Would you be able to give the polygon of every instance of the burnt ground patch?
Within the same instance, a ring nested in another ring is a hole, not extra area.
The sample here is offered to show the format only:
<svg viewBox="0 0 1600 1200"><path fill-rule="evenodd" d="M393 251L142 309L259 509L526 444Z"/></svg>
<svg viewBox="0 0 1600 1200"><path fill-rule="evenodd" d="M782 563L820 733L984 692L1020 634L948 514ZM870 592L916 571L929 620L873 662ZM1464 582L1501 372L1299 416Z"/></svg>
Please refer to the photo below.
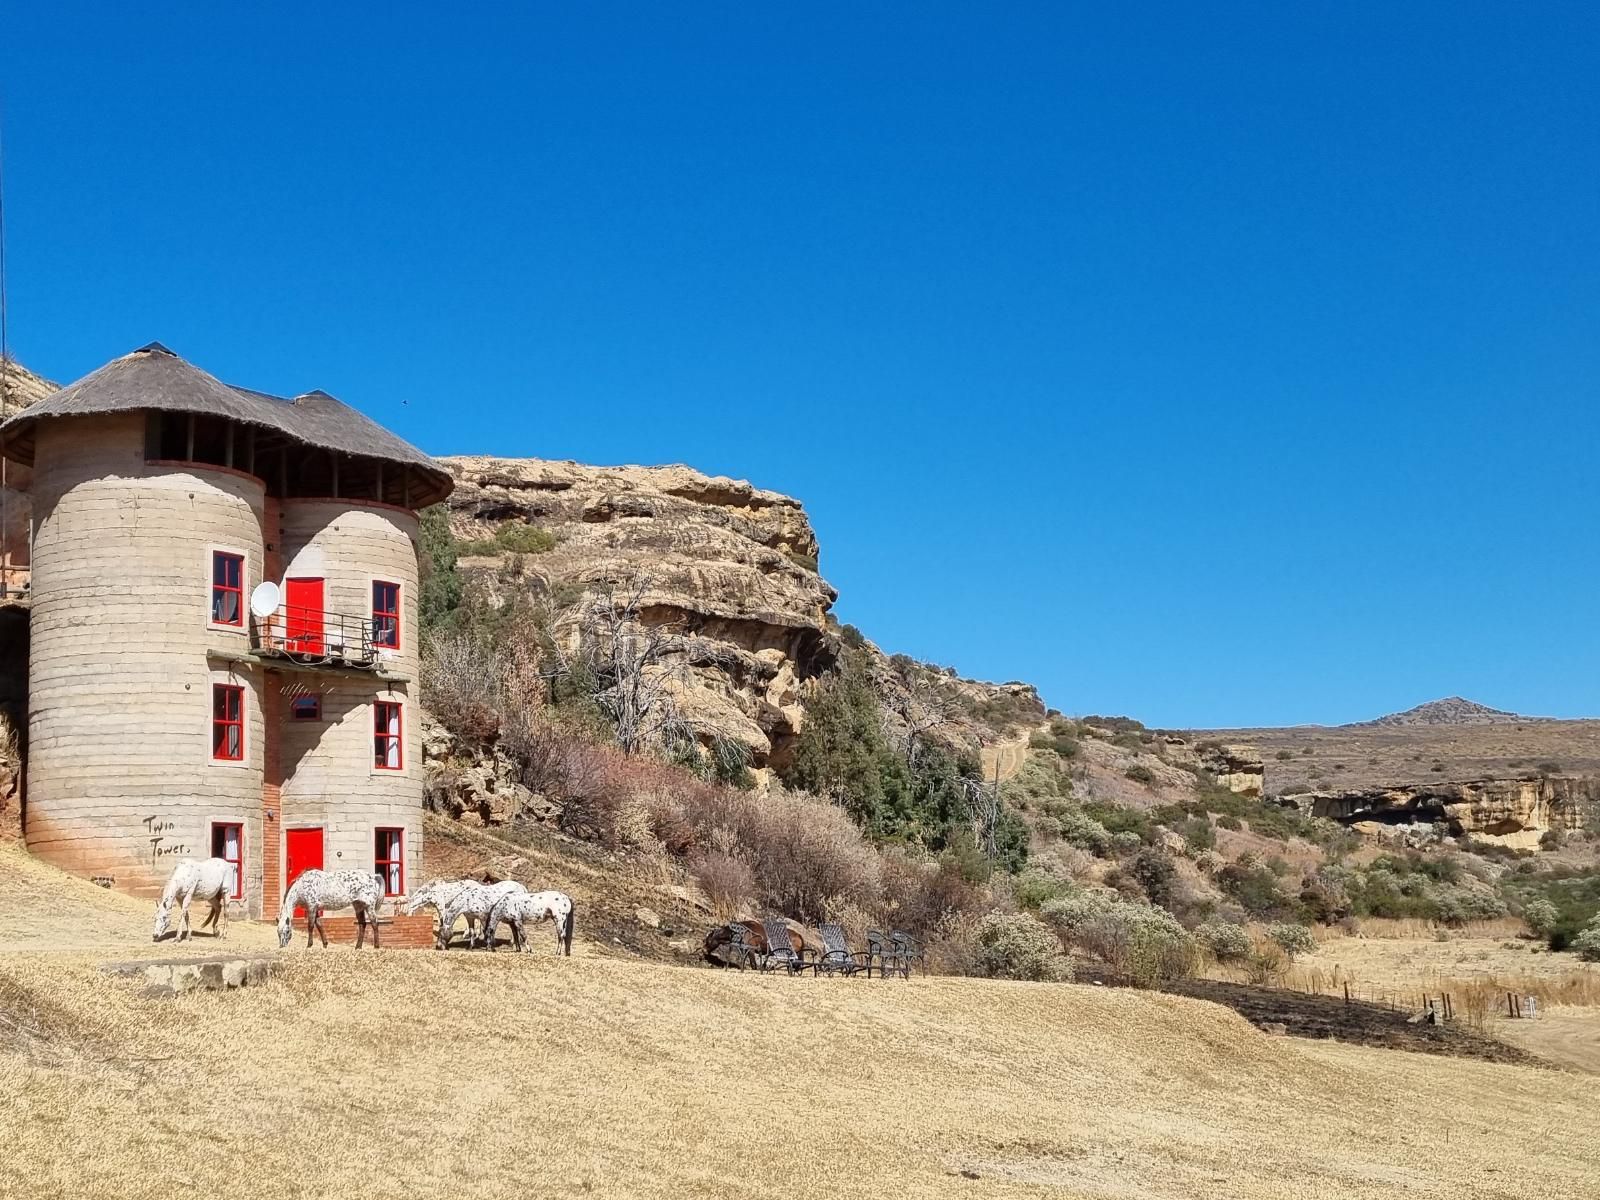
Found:
<svg viewBox="0 0 1600 1200"><path fill-rule="evenodd" d="M1418 1014L1360 1001L1345 1002L1342 997L1302 993L1297 991L1193 978L1165 986L1165 991L1230 1007L1259 1028L1281 1026L1288 1036L1337 1041L1374 1047L1472 1058L1492 1062L1541 1066L1549 1064L1519 1048L1475 1032L1458 1023L1429 1024L1411 1019ZM1079 964L1077 975L1080 982L1098 982L1111 986L1126 986L1127 980L1110 972Z"/></svg>

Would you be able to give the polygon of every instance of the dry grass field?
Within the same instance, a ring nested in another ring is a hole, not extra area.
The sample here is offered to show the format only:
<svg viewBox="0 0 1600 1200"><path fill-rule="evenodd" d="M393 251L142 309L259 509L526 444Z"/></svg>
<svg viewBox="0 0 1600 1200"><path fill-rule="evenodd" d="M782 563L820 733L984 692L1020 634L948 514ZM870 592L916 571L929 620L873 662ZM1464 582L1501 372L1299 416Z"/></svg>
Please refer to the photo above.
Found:
<svg viewBox="0 0 1600 1200"><path fill-rule="evenodd" d="M151 942L153 907L66 874L34 859L15 841L0 839L0 954L17 951L104 950L122 957L209 954L223 948L236 951L277 945L269 926L240 920L230 921L227 940L219 943L198 929L209 910L204 901L191 906L191 921L197 936L181 945L169 938L158 944Z"/></svg>
<svg viewBox="0 0 1600 1200"><path fill-rule="evenodd" d="M87 885L77 889L8 846L0 851L0 1112L6 1116L0 1196L161 1198L184 1194L319 1197L340 1195L834 1197L891 1184L898 1195L1184 1200L1194 1197L1578 1197L1600 1190L1600 1142L1548 1132L1583 1127L1600 1101L1600 1077L1270 1037L1218 1005L1134 991L952 979L889 981L789 979L626 961L580 943L574 957L266 948L285 968L268 987L155 1000L98 965L149 945L146 906ZM80 947L25 943L39 888L62 889L37 925L86 927ZM236 924L232 946L265 932Z"/></svg>
<svg viewBox="0 0 1600 1200"><path fill-rule="evenodd" d="M1377 987L1400 990L1437 989L1441 980L1467 980L1481 978L1528 978L1554 980L1572 976L1592 978L1595 998L1600 1001L1600 965L1584 964L1573 954L1548 952L1540 941L1512 936L1476 936L1451 934L1448 938L1332 937L1319 942L1315 951L1298 959L1296 966L1302 972L1315 970Z"/></svg>
<svg viewBox="0 0 1600 1200"><path fill-rule="evenodd" d="M1215 1005L1129 991L958 980L888 983L758 977L600 959L352 951L291 951L282 981L261 989L150 1002L79 954L0 957L0 1004L23 1024L0 1057L0 1109L8 1116L0 1195L154 1197L230 1193L247 1180L251 1196L412 1195L846 1196L891 1178L897 1195L1139 1197L1580 1197L1600 1186L1600 1142L1547 1135L1584 1126L1600 1097L1600 1080L1579 1075L1272 1038ZM1417 1096L1427 1096L1428 1121L1418 1124Z"/></svg>
<svg viewBox="0 0 1600 1200"><path fill-rule="evenodd" d="M1193 737L1255 746L1265 759L1266 785L1270 792L1300 791L1310 787L1358 787L1491 778L1512 779L1550 763L1569 774L1600 774L1600 721L1526 721L1484 725L1320 726L1194 731ZM1320 781L1311 779L1314 771L1322 774Z"/></svg>

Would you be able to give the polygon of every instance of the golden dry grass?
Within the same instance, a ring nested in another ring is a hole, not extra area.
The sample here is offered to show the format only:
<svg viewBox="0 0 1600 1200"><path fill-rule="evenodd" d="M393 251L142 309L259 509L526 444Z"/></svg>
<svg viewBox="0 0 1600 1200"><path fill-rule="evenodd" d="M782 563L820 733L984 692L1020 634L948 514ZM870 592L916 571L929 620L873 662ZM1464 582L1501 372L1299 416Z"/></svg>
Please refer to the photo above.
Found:
<svg viewBox="0 0 1600 1200"><path fill-rule="evenodd" d="M94 955L0 955L0 1004L27 1023L27 1034L0 1044L0 1110L7 1114L0 1195L162 1197L246 1192L261 1198L341 1195L817 1197L859 1195L874 1179L900 1196L1251 1197L1580 1197L1600 1185L1600 1142L1546 1132L1585 1127L1600 1096L1600 1080L1559 1073L1268 1037L1220 1006L1133 991L951 979L900 981L793 980L586 958L353 951L287 951L284 977L267 988L156 1001L97 971ZM1416 1097L1427 1096L1428 1121L1418 1125Z"/></svg>
<svg viewBox="0 0 1600 1200"><path fill-rule="evenodd" d="M1549 952L1540 941L1510 937L1468 936L1451 935L1446 939L1362 937L1329 938L1319 942L1315 951L1298 959L1295 970L1303 976L1316 971L1333 983L1347 980L1371 987L1407 991L1440 990L1440 981L1463 981L1494 978L1552 982L1566 980L1591 981L1596 999L1600 1001L1600 967L1584 964L1574 954ZM1587 999L1576 999L1580 1003L1594 1002Z"/></svg>
<svg viewBox="0 0 1600 1200"><path fill-rule="evenodd" d="M197 933L190 941L181 945L169 939L158 944L150 942L154 905L103 888L60 871L30 856L18 842L0 840L0 953L23 950L108 950L123 956L162 956L200 954L277 945L270 927L238 919L230 921L227 940L218 942L198 929L210 908L204 903L191 905L191 922Z"/></svg>
<svg viewBox="0 0 1600 1200"><path fill-rule="evenodd" d="M1534 1054L1560 1064L1600 1075L1600 1007L1554 1008L1542 1007L1535 1018L1515 1020L1498 1019L1490 1025L1495 1035Z"/></svg>

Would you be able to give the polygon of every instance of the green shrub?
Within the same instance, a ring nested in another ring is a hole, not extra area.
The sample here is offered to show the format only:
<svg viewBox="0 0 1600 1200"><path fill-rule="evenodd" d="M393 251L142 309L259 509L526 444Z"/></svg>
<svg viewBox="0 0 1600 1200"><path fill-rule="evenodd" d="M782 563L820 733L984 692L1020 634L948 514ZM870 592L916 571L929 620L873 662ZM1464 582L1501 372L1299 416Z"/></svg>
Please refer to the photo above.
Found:
<svg viewBox="0 0 1600 1200"><path fill-rule="evenodd" d="M1082 810L1097 821L1113 835L1125 832L1134 834L1142 841L1153 843L1155 839L1154 822L1151 815L1138 809L1101 802L1089 802L1082 805Z"/></svg>
<svg viewBox="0 0 1600 1200"><path fill-rule="evenodd" d="M1028 869L1017 876L1015 883L1015 897L1018 904L1027 909L1036 910L1045 902L1059 897L1064 894L1066 887L1062 882L1044 871L1036 869Z"/></svg>
<svg viewBox="0 0 1600 1200"><path fill-rule="evenodd" d="M1291 912L1292 908L1289 898L1280 888L1278 878L1270 869L1255 862L1243 859L1222 868L1216 875L1217 882L1222 891L1233 899L1250 914L1260 917Z"/></svg>
<svg viewBox="0 0 1600 1200"><path fill-rule="evenodd" d="M1600 962L1600 920L1592 923L1570 940L1570 947L1583 961Z"/></svg>
<svg viewBox="0 0 1600 1200"><path fill-rule="evenodd" d="M1252 944L1247 930L1239 925L1215 920L1201 925L1195 929L1196 940L1220 962L1242 961L1249 955Z"/></svg>
<svg viewBox="0 0 1600 1200"><path fill-rule="evenodd" d="M1243 823L1238 817L1231 814L1225 814L1217 818L1217 825L1224 829L1232 831L1240 831L1243 827Z"/></svg>
<svg viewBox="0 0 1600 1200"><path fill-rule="evenodd" d="M1203 817L1194 817L1185 821L1178 829L1190 851L1195 853L1214 848L1216 844L1215 832L1209 820Z"/></svg>
<svg viewBox="0 0 1600 1200"><path fill-rule="evenodd" d="M1125 777L1146 786L1153 784L1155 779L1153 771L1142 764L1135 764L1128 766L1124 773Z"/></svg>
<svg viewBox="0 0 1600 1200"><path fill-rule="evenodd" d="M1539 937L1546 937L1559 921L1559 913L1555 905L1548 899L1540 897L1525 905L1521 915L1530 932Z"/></svg>
<svg viewBox="0 0 1600 1200"><path fill-rule="evenodd" d="M1267 931L1268 938L1283 951L1291 962L1297 955L1312 952L1315 948L1315 942L1310 930L1303 925L1291 923L1278 923L1270 926Z"/></svg>
<svg viewBox="0 0 1600 1200"><path fill-rule="evenodd" d="M1126 901L1106 892L1081 892L1047 903L1040 913L1060 934L1062 939L1098 957L1114 969L1130 976L1133 982L1141 986L1152 986L1193 973L1198 947L1194 940L1168 912L1147 904Z"/></svg>
<svg viewBox="0 0 1600 1200"><path fill-rule="evenodd" d="M1073 976L1071 963L1062 952L1060 940L1050 927L1036 917L1025 913L1006 914L992 913L980 921L976 938L978 945L976 960L979 973L992 978L1051 982L1070 981Z"/></svg>
<svg viewBox="0 0 1600 1200"><path fill-rule="evenodd" d="M1274 756L1277 761L1290 761L1293 757L1293 753L1285 748L1276 752Z"/></svg>
<svg viewBox="0 0 1600 1200"><path fill-rule="evenodd" d="M1136 853L1128 871L1137 881L1152 904L1165 908L1171 903L1176 873L1172 860L1165 851L1153 846L1145 846Z"/></svg>
<svg viewBox="0 0 1600 1200"><path fill-rule="evenodd" d="M1060 836L1063 841L1101 857L1108 855L1111 849L1112 835L1099 821L1081 811L1072 810L1057 815L1061 830Z"/></svg>
<svg viewBox="0 0 1600 1200"><path fill-rule="evenodd" d="M1137 987L1154 988L1193 975L1197 966L1198 948L1195 939L1174 922L1142 921L1132 928L1124 969Z"/></svg>
<svg viewBox="0 0 1600 1200"><path fill-rule="evenodd" d="M1146 844L1143 838L1136 832L1129 830L1123 830L1112 835L1112 848L1114 853L1120 856L1136 851L1142 846Z"/></svg>

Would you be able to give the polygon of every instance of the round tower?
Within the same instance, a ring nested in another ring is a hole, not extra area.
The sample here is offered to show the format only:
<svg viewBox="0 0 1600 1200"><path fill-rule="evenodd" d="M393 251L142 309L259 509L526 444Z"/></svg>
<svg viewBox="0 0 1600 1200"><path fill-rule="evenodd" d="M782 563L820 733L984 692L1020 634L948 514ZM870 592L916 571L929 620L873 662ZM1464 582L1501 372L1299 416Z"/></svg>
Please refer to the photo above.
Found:
<svg viewBox="0 0 1600 1200"><path fill-rule="evenodd" d="M398 898L420 874L423 788L416 733L418 509L448 496L451 477L414 448L323 392L286 399L225 385L156 344L116 360L0 425L0 456L31 469L32 570L26 837L30 851L75 873L139 895L157 892L180 857L223 857L236 865L233 901L248 915L271 917L294 875L311 866L373 870Z"/></svg>

